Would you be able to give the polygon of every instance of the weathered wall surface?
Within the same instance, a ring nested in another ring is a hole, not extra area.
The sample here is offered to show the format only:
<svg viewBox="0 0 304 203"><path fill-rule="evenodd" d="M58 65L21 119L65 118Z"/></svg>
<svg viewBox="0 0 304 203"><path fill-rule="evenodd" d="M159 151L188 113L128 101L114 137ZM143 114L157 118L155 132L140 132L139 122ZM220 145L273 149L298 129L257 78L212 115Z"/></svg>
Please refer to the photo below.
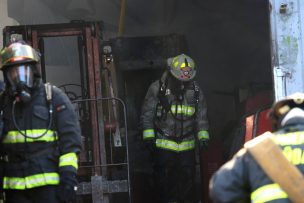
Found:
<svg viewBox="0 0 304 203"><path fill-rule="evenodd" d="M0 0L0 31L1 29L0 36L0 49L2 49L3 39L2 31L5 26L10 25L18 25L18 22L15 20L9 17L8 18L7 5L7 1L9 0ZM4 78L3 77L1 72L0 75L0 79Z"/></svg>
<svg viewBox="0 0 304 203"><path fill-rule="evenodd" d="M0 38L0 47L2 48L3 41L1 40L3 40L2 31L5 26L10 25L17 25L18 23L17 21L12 18L8 17L7 6L7 1L9 0L0 0L0 31L1 29Z"/></svg>
<svg viewBox="0 0 304 203"><path fill-rule="evenodd" d="M303 49L303 31L304 25L303 20L304 12L304 5L299 2L301 1L293 0L286 1L282 0L272 0L272 11L271 16L273 48L274 56L273 60L274 72L274 79L276 94L276 100L282 99L282 98L295 92L302 92L304 88L303 65L304 65L303 56L304 58Z"/></svg>

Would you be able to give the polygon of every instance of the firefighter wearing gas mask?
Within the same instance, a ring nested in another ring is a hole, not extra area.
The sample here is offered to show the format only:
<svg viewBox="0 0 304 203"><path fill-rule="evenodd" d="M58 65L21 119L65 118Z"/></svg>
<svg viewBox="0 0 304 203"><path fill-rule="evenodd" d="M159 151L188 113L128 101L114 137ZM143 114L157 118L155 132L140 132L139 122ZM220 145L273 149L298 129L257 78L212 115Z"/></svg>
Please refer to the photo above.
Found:
<svg viewBox="0 0 304 203"><path fill-rule="evenodd" d="M31 101L31 92L35 89L38 84L40 77L38 70L37 65L39 58L38 52L36 52L29 46L25 44L16 43L2 50L1 55L2 53L2 64L1 69L3 72L5 81L6 81L10 96L14 97L18 100L20 100L25 103Z"/></svg>
<svg viewBox="0 0 304 203"><path fill-rule="evenodd" d="M29 45L22 41L12 43L0 51L0 68L3 73L6 88L0 99L0 103L2 119L4 126L1 132L1 141L0 145L3 173L1 186L5 192L7 202L19 202L32 203L36 202L55 203L71 202L76 196L77 181L76 177L78 166L78 154L81 149L80 128L78 120L72 104L66 95L58 87L48 84L42 82L41 75L38 64L40 59L39 53Z"/></svg>
<svg viewBox="0 0 304 203"><path fill-rule="evenodd" d="M209 139L206 98L194 78L196 74L196 67L193 59L184 54L167 59L168 69L164 73L160 79L151 84L145 97L142 109L141 120L143 128L143 140L153 155L155 178L160 199L159 202L165 203L174 202L195 202L194 185L195 163L195 146L199 146L201 150L207 148Z"/></svg>

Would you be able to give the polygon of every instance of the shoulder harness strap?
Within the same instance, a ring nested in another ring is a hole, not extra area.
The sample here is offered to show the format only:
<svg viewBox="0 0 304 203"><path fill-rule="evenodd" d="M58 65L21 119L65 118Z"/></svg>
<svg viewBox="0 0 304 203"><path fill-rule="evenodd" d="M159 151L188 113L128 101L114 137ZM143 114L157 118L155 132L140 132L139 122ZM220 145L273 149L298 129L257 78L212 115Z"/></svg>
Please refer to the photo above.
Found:
<svg viewBox="0 0 304 203"><path fill-rule="evenodd" d="M199 91L199 86L198 86L196 81L193 81L193 83L195 94L196 102L198 103L199 98L199 94L200 90Z"/></svg>
<svg viewBox="0 0 304 203"><path fill-rule="evenodd" d="M48 82L49 83L45 83L45 86L46 98L48 102L51 102L52 98L52 85Z"/></svg>
<svg viewBox="0 0 304 203"><path fill-rule="evenodd" d="M52 93L53 88L51 84L48 82L43 86L45 86L46 98L47 102L49 106L50 122L48 128L50 129L52 126L53 120L52 122L53 118L53 101L52 103L53 95L53 91Z"/></svg>
<svg viewBox="0 0 304 203"><path fill-rule="evenodd" d="M195 106L195 110L197 110L199 101L199 97L200 93L199 86L198 86L196 81L193 81L194 90L195 104L196 102Z"/></svg>
<svg viewBox="0 0 304 203"><path fill-rule="evenodd" d="M160 80L159 81L159 88L158 95L159 101L159 105L163 106L163 107L167 114L169 112L171 107L167 97L166 95L167 87L168 80L166 78L165 82L164 82Z"/></svg>

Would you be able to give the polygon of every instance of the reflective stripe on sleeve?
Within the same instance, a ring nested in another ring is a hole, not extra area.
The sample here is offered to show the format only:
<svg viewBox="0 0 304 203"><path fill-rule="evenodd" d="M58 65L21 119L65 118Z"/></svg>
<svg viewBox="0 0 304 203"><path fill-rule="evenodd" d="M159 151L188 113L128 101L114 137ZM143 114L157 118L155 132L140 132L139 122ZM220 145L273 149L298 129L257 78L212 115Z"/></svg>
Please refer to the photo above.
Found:
<svg viewBox="0 0 304 203"><path fill-rule="evenodd" d="M6 175L3 179L3 188L6 189L10 189L23 190L31 188L39 187L47 185L58 185L59 183L59 174L54 172L52 173L45 173L33 175L25 177L6 177Z"/></svg>
<svg viewBox="0 0 304 203"><path fill-rule="evenodd" d="M208 131L204 130L202 130L198 132L198 138L199 140L204 139L209 139L209 135Z"/></svg>
<svg viewBox="0 0 304 203"><path fill-rule="evenodd" d="M278 184L268 184L270 185L266 185L259 188L253 192L251 194L251 202L254 203L262 203L266 202L280 199L284 199L288 198L287 194L282 190Z"/></svg>
<svg viewBox="0 0 304 203"><path fill-rule="evenodd" d="M76 169L78 169L78 159L76 153L72 152L73 153L68 153L60 156L59 161L59 167L68 166L72 166Z"/></svg>
<svg viewBox="0 0 304 203"><path fill-rule="evenodd" d="M54 131L50 130L49 130L46 132L46 129L31 129L33 130L20 131L27 136L25 140L25 136L23 135L18 131L9 131L3 140L3 143L8 144L22 143L28 142L34 142L39 141L52 142L56 140L57 140L57 135L56 137ZM44 133L45 133L42 137L41 135Z"/></svg>
<svg viewBox="0 0 304 203"><path fill-rule="evenodd" d="M184 141L180 143L175 142L170 140L162 139L156 139L156 147L173 151L178 152L184 151L191 150L195 148L195 140L192 140Z"/></svg>
<svg viewBox="0 0 304 203"><path fill-rule="evenodd" d="M146 139L155 138L155 136L154 129L147 129L143 131L143 139L145 140Z"/></svg>

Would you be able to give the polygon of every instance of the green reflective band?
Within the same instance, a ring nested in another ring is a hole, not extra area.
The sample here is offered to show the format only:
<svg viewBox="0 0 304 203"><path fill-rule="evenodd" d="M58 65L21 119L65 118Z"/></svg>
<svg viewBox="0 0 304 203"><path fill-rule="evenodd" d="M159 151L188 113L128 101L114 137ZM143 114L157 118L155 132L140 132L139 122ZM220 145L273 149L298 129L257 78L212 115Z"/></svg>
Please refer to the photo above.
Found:
<svg viewBox="0 0 304 203"><path fill-rule="evenodd" d="M59 162L59 167L68 166L72 166L76 169L78 169L78 160L77 156L73 151L72 153L68 153L61 156L60 155Z"/></svg>
<svg viewBox="0 0 304 203"><path fill-rule="evenodd" d="M288 195L282 190L278 184L270 184L261 187L254 191L251 195L251 202L254 203L262 203L266 202L280 199L284 199L288 198Z"/></svg>
<svg viewBox="0 0 304 203"><path fill-rule="evenodd" d="M295 132L284 134L280 134L276 135L275 140L274 140L277 144L284 145L299 145L304 143L304 133L303 131L301 132ZM285 138L288 136L288 139Z"/></svg>
<svg viewBox="0 0 304 203"><path fill-rule="evenodd" d="M146 139L152 138L156 138L155 137L154 129L147 129L143 131L143 137L144 141Z"/></svg>
<svg viewBox="0 0 304 203"><path fill-rule="evenodd" d="M179 64L178 59L178 57L174 57L173 62L172 60L173 67L177 69Z"/></svg>
<svg viewBox="0 0 304 203"><path fill-rule="evenodd" d="M58 185L59 183L59 177L58 173L54 173L56 172L52 173L46 173L33 175L25 177L6 177L6 175L3 179L3 188L6 189L12 189L23 190L31 188L39 187L47 185Z"/></svg>
<svg viewBox="0 0 304 203"><path fill-rule="evenodd" d="M182 105L171 105L171 109L172 113L183 114L189 116L190 116L194 115L195 111L195 108L190 106ZM176 111L177 109L177 113Z"/></svg>
<svg viewBox="0 0 304 203"><path fill-rule="evenodd" d="M198 138L199 140L204 139L209 139L209 135L208 131L202 130L198 132Z"/></svg>
<svg viewBox="0 0 304 203"><path fill-rule="evenodd" d="M37 137L38 137L44 133L45 133L46 129L35 129L37 130L32 130L20 131L23 133L27 135L26 142L34 142L39 141L52 142L56 140L57 138L58 137L54 135L54 131L50 130L48 130L46 134L43 136L39 138L34 138ZM25 143L25 137L18 131L9 131L3 140L3 143L8 144L21 143Z"/></svg>
<svg viewBox="0 0 304 203"><path fill-rule="evenodd" d="M179 152L189 150L191 150L195 148L195 140L184 141L180 143L176 143L176 142L170 140L160 139L156 139L156 147L164 149L173 150L171 151Z"/></svg>

